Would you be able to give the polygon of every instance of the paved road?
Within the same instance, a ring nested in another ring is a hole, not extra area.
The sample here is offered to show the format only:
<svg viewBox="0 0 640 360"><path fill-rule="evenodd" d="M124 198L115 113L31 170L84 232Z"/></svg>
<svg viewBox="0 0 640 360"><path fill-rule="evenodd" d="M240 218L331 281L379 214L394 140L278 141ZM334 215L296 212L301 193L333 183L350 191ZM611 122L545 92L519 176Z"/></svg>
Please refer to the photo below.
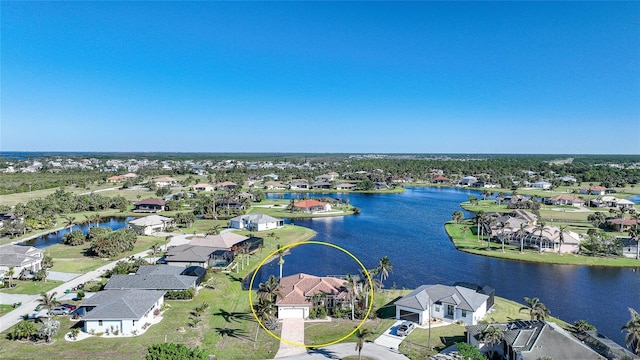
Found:
<svg viewBox="0 0 640 360"><path fill-rule="evenodd" d="M352 356L358 354L355 348L355 343L350 342L346 343L342 343L318 349L313 349L304 354L296 355L280 358L282 360L309 360L332 359L340 359L347 356ZM376 360L408 360L409 358L399 353L374 343L365 343L362 351L362 355Z"/></svg>
<svg viewBox="0 0 640 360"><path fill-rule="evenodd" d="M60 296L64 293L66 289L70 289L78 285L99 277L106 271L112 269L118 261L126 259L130 257L125 257L107 264L97 269L78 276L68 281L48 292L48 294L55 292ZM0 333L5 331L19 322L25 313L34 313L35 309L38 304L39 295L29 301L23 301L23 305L16 309L0 317ZM168 245L180 245L185 239L176 236L176 243L174 244L174 239L172 238ZM145 250L145 251L132 255L135 257L145 257L150 254L150 250Z"/></svg>

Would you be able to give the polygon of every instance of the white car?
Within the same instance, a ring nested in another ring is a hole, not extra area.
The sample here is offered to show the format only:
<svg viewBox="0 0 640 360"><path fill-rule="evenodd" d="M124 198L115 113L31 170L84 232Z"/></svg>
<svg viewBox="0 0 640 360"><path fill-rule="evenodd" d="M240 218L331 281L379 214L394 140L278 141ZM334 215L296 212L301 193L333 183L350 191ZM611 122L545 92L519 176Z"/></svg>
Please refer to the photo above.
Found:
<svg viewBox="0 0 640 360"><path fill-rule="evenodd" d="M414 329L415 328L415 324L413 322L405 321L398 327L396 332L398 336L406 336L410 334Z"/></svg>

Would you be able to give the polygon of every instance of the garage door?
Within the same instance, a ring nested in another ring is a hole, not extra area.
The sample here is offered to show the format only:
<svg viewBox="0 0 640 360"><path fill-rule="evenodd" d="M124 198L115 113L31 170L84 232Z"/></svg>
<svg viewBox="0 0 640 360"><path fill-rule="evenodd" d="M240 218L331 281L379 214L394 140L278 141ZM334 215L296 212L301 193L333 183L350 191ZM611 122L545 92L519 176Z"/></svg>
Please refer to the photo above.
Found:
<svg viewBox="0 0 640 360"><path fill-rule="evenodd" d="M400 310L400 319L417 323L419 323L419 314L417 313L407 311L403 310Z"/></svg>
<svg viewBox="0 0 640 360"><path fill-rule="evenodd" d="M281 319L290 318L294 318L303 319L304 317L304 309L302 308L279 308L278 313L278 317Z"/></svg>

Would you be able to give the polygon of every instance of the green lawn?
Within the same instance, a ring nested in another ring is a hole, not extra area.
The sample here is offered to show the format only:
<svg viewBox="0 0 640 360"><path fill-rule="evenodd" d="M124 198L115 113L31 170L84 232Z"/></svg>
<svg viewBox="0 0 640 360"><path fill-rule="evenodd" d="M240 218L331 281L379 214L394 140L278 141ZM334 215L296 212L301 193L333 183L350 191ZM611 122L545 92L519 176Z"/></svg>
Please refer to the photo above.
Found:
<svg viewBox="0 0 640 360"><path fill-rule="evenodd" d="M13 280L13 283L18 285L12 288L4 288L0 289L0 292L10 294L26 294L35 295L39 294L43 292L47 292L55 288L63 283L62 281L53 280L41 281L36 281L28 280L24 281L18 280Z"/></svg>
<svg viewBox="0 0 640 360"><path fill-rule="evenodd" d="M595 257L571 254L566 254L559 255L555 252L544 252L540 254L536 251L526 250L521 254L519 247L505 245L505 252L502 252L502 248L500 243L492 242L488 251L486 239L482 241L478 242L476 236L468 231L465 238L461 229L465 226L469 228L473 227L471 221L465 221L464 223L458 224L449 223L445 224L445 229L457 249L469 253L486 256L515 260L545 263L573 265L606 266L617 266L621 267L630 266L636 267L640 265L640 260L620 257L613 258Z"/></svg>
<svg viewBox="0 0 640 360"><path fill-rule="evenodd" d="M11 305L0 304L0 316L2 316L9 312L13 311L14 309L15 308Z"/></svg>

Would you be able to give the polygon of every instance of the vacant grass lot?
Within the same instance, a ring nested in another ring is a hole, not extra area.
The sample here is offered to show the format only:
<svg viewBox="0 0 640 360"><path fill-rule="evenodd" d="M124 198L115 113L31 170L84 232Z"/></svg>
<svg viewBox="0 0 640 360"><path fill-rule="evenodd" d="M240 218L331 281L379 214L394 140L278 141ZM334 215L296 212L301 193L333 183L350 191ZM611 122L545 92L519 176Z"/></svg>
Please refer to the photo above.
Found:
<svg viewBox="0 0 640 360"><path fill-rule="evenodd" d="M470 221L465 221L464 223L456 224L450 222L445 225L445 229L457 249L465 252L480 255L507 259L534 262L571 265L610 266L631 266L636 267L640 265L640 260L620 257L613 258L595 257L563 253L559 255L555 252L544 252L540 254L536 251L526 249L522 254L517 246L505 245L505 252L502 252L502 247L501 243L491 242L491 249L487 249L487 240L478 242L476 236L470 231L467 232L465 237L461 229L466 225L470 229L474 227Z"/></svg>
<svg viewBox="0 0 640 360"><path fill-rule="evenodd" d="M47 292L55 288L63 283L62 281L52 280L41 281L25 280L26 281L18 280L13 280L12 282L17 285L12 288L4 288L0 289L0 293L15 294L33 294L31 295L39 294L43 292Z"/></svg>

